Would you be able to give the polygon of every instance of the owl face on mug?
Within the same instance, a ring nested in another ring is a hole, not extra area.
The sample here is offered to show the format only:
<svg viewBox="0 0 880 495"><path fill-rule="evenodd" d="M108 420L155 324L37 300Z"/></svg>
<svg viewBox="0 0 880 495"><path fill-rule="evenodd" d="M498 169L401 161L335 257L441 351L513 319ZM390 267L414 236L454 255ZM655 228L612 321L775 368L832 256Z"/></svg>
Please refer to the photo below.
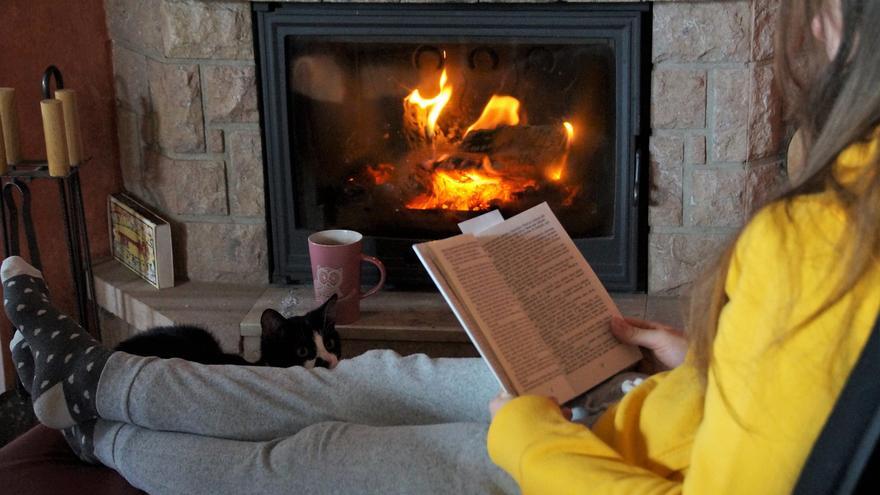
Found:
<svg viewBox="0 0 880 495"><path fill-rule="evenodd" d="M342 268L334 267L318 266L314 282L316 291L322 300L328 298L334 294L337 294L343 282L343 272Z"/></svg>

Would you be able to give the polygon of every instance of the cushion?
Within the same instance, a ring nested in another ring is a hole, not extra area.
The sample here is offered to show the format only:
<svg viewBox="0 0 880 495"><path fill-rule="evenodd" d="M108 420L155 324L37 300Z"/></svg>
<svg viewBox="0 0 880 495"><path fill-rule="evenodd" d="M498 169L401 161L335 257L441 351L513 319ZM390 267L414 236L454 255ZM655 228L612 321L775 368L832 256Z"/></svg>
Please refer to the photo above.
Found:
<svg viewBox="0 0 880 495"><path fill-rule="evenodd" d="M38 425L0 449L0 492L24 495L34 494L63 493L69 495L124 495L145 493L128 484L126 480L112 469L102 466L88 464L78 459L71 451L60 432L41 425Z"/></svg>

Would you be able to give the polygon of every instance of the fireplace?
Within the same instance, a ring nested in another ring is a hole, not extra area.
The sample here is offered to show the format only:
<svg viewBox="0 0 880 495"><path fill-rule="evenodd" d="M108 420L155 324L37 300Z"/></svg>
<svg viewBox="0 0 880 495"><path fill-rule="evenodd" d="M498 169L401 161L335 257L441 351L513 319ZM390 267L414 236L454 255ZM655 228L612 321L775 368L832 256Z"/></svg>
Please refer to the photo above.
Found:
<svg viewBox="0 0 880 495"><path fill-rule="evenodd" d="M645 58L648 6L631 4L470 6L466 5L254 5L265 147L271 274L273 282L308 281L310 274L306 237L316 230L345 227L365 233L365 250L385 261L389 285L399 288L418 287L430 283L410 247L414 242L453 235L459 222L495 208L507 217L546 200L609 290L645 289L647 188L641 158L646 152Z"/></svg>

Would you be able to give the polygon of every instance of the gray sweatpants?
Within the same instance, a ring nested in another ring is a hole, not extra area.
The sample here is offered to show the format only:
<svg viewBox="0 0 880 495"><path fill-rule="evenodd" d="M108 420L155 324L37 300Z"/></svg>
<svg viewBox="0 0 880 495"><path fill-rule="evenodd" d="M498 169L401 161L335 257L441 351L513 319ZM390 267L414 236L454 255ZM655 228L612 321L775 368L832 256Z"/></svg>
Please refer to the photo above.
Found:
<svg viewBox="0 0 880 495"><path fill-rule="evenodd" d="M402 357L390 351L372 351L353 359L341 361L335 370L201 365L176 359L166 360L116 353L111 356L101 376L97 392L97 407L102 418L95 428L95 455L104 463L120 472L130 483L152 494L421 494L517 493L516 483L488 459L485 443L489 419L487 403L500 390L497 382L481 359L430 359L422 355Z"/></svg>

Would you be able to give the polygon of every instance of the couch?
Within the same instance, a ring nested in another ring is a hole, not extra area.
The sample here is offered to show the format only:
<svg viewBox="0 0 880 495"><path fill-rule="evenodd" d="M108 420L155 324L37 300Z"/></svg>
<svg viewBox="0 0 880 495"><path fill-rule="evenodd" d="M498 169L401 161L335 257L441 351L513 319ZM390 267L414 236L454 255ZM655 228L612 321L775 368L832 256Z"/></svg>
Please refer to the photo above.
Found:
<svg viewBox="0 0 880 495"><path fill-rule="evenodd" d="M145 493L128 484L125 479L113 470L102 466L87 464L76 457L69 448L60 432L38 424L33 428L0 449L0 492L19 495L41 495L57 493L68 495L135 495Z"/></svg>

